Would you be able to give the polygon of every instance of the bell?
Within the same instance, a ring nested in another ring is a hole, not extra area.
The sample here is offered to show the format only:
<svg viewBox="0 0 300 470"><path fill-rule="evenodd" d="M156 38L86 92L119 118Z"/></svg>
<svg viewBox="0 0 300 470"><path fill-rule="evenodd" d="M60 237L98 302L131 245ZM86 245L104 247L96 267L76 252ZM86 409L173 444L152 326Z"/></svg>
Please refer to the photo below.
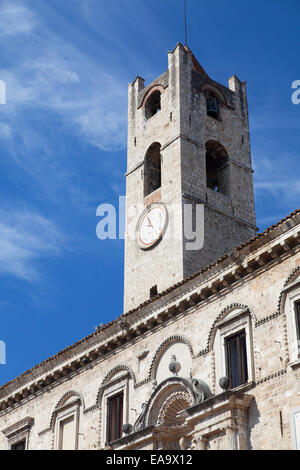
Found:
<svg viewBox="0 0 300 470"><path fill-rule="evenodd" d="M218 116L218 103L216 98L212 97L210 97L207 102L207 114L212 117L215 118L219 117Z"/></svg>

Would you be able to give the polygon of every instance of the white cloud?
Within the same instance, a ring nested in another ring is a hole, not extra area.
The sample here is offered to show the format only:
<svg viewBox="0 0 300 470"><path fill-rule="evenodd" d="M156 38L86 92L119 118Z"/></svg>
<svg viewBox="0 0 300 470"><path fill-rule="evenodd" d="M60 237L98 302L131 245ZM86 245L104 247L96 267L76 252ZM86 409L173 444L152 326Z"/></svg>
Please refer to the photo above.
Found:
<svg viewBox="0 0 300 470"><path fill-rule="evenodd" d="M255 185L256 189L265 190L267 190L271 192L281 190L288 193L292 192L294 196L296 192L297 193L300 193L300 179L292 180L286 180L282 179L284 180L275 180L261 181L256 183Z"/></svg>
<svg viewBox="0 0 300 470"><path fill-rule="evenodd" d="M34 213L13 211L8 213L1 211L0 216L0 275L8 275L29 281L34 281L40 278L38 263L41 258L57 256L61 254L63 247L66 242L66 238L60 231L53 222L38 214Z"/></svg>
<svg viewBox="0 0 300 470"><path fill-rule="evenodd" d="M58 47L56 38L51 35L45 42L42 54L37 54L35 50L26 50L26 59L15 65L13 69L1 71L1 78L6 82L7 96L7 103L3 113L3 117L13 115L16 128L25 131L23 123L19 123L18 119L22 116L22 112L28 107L54 112L60 116L68 132L75 134L89 143L103 150L117 150L123 148L126 144L126 128L127 88L117 77L103 69L73 47L60 41L63 45Z"/></svg>
<svg viewBox="0 0 300 470"><path fill-rule="evenodd" d="M13 36L17 34L27 34L31 33L35 26L36 22L36 18L33 12L24 6L20 2L16 2L12 0L4 0L0 2L0 36Z"/></svg>
<svg viewBox="0 0 300 470"><path fill-rule="evenodd" d="M0 138L9 139L12 137L12 131L11 126L4 122L0 122Z"/></svg>

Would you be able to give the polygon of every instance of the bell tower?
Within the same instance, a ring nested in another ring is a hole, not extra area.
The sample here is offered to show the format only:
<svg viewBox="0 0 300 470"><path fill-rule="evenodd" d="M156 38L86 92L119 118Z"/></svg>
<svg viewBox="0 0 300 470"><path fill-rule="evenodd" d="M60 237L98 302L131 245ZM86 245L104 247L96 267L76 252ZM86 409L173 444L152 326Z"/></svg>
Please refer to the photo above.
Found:
<svg viewBox="0 0 300 470"><path fill-rule="evenodd" d="M137 77L129 87L128 128L128 149L126 183L125 289L124 294L124 311L128 311L201 269L254 235L256 231L247 101L246 85L235 76L230 78L228 88L212 80L201 66L190 49L179 44L168 55L168 70L146 87L143 78ZM203 229L203 243L193 249L187 234L191 231L200 234L199 219L196 215L199 207ZM185 231L187 223L186 210L187 205L193 213L190 230Z"/></svg>

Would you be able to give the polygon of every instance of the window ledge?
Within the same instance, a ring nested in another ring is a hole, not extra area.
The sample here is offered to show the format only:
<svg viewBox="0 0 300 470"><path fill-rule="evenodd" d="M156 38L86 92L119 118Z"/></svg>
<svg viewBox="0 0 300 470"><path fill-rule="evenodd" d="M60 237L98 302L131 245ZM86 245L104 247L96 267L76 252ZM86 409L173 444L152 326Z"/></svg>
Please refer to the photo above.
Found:
<svg viewBox="0 0 300 470"><path fill-rule="evenodd" d="M256 385L255 384L254 380L251 380L244 384L243 384L231 389L231 391L247 391L247 390L252 388Z"/></svg>
<svg viewBox="0 0 300 470"><path fill-rule="evenodd" d="M224 121L220 118L217 118L213 117L208 114L207 113L207 117L208 117L214 121L218 123L222 123Z"/></svg>
<svg viewBox="0 0 300 470"><path fill-rule="evenodd" d="M292 368L293 369L300 367L300 357L294 361L289 363L288 366Z"/></svg>

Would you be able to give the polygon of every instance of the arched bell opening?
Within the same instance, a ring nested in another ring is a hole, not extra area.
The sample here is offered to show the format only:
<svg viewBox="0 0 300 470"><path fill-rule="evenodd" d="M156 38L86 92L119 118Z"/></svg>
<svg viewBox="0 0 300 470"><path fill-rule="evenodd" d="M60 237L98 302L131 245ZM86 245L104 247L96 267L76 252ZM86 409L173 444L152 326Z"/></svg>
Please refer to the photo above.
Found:
<svg viewBox="0 0 300 470"><path fill-rule="evenodd" d="M230 186L229 167L228 162L229 158L227 152L223 146L219 142L215 141L208 141L206 144L206 170L207 188L211 189L211 190L225 194L229 193Z"/></svg>
<svg viewBox="0 0 300 470"><path fill-rule="evenodd" d="M147 120L149 119L156 114L161 110L161 92L158 90L156 90L151 93L145 105L145 119Z"/></svg>
<svg viewBox="0 0 300 470"><path fill-rule="evenodd" d="M160 154L161 145L156 142L151 145L147 151L144 163L144 198L161 187L161 152Z"/></svg>

